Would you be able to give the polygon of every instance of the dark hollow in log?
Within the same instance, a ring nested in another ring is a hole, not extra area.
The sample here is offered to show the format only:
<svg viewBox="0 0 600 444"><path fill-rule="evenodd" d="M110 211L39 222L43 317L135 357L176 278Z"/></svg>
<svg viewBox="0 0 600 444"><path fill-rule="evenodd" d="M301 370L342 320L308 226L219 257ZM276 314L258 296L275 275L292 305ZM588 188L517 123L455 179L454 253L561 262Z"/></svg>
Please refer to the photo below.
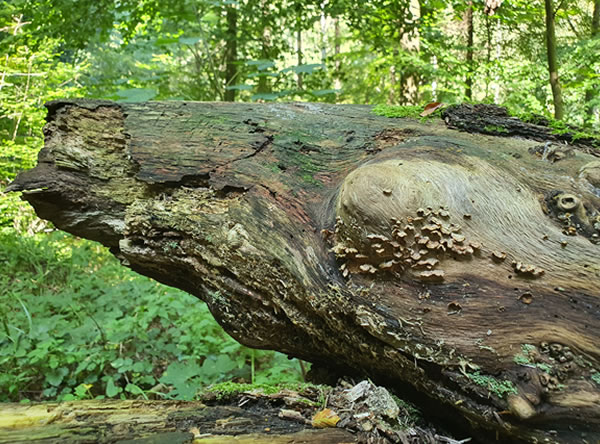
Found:
<svg viewBox="0 0 600 444"><path fill-rule="evenodd" d="M466 418L475 428L516 439L558 442L600 439L600 217L600 163L585 150L548 158L549 144L539 148L539 141L463 133L446 128L443 122L385 118L373 115L370 107L308 104L236 104L175 102L134 104L86 101L50 102L45 145L36 168L20 175L10 189L22 192L40 215L66 231L101 242L133 270L189 292L205 300L214 316L231 335L248 346L273 349L316 363L351 368L395 384L406 383L442 408Z"/></svg>

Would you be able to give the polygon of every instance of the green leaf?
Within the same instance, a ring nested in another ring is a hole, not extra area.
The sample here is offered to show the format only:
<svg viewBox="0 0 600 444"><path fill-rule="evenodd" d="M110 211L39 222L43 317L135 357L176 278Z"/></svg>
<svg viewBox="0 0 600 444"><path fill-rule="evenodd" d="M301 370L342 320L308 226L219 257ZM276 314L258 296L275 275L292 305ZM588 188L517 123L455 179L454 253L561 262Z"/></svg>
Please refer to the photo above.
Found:
<svg viewBox="0 0 600 444"><path fill-rule="evenodd" d="M130 383L125 387L125 391L126 391L133 394L144 394L144 391L138 386L134 384Z"/></svg>
<svg viewBox="0 0 600 444"><path fill-rule="evenodd" d="M155 40L154 44L157 46L162 46L177 43L181 40L180 39L172 37L160 37Z"/></svg>
<svg viewBox="0 0 600 444"><path fill-rule="evenodd" d="M115 385L114 383L114 379L111 377L109 377L107 382L106 389L106 396L110 398L114 397L122 391L122 388Z"/></svg>
<svg viewBox="0 0 600 444"><path fill-rule="evenodd" d="M341 92L341 89L326 89L322 90L315 90L311 91L311 93L317 96L324 96L330 94L336 94Z"/></svg>
<svg viewBox="0 0 600 444"><path fill-rule="evenodd" d="M229 86L225 89L230 90L252 90L254 87L251 85L232 85L234 86Z"/></svg>
<svg viewBox="0 0 600 444"><path fill-rule="evenodd" d="M155 89L145 88L131 88L133 89L122 90L117 92L117 94L120 98L117 102L140 102L147 101L153 99L157 95L157 91Z"/></svg>
<svg viewBox="0 0 600 444"><path fill-rule="evenodd" d="M270 60L247 60L246 63L249 66L256 66L259 71L262 71L272 67L276 65L275 64L274 62Z"/></svg>
<svg viewBox="0 0 600 444"><path fill-rule="evenodd" d="M311 74L312 73L316 70L325 68L325 64L301 64L303 65L299 65L283 69L281 72L290 72Z"/></svg>
<svg viewBox="0 0 600 444"><path fill-rule="evenodd" d="M189 379L201 375L202 371L201 367L196 362L189 360L191 361L178 362L174 362L169 365L164 373L159 380L162 384L180 385Z"/></svg>
<svg viewBox="0 0 600 444"><path fill-rule="evenodd" d="M46 373L46 381L51 385L56 387L56 386L60 385L64 378L68 373L68 369L63 367L52 369Z"/></svg>
<svg viewBox="0 0 600 444"><path fill-rule="evenodd" d="M193 45L197 43L202 40L202 37L179 37L178 42L184 44L189 45Z"/></svg>
<svg viewBox="0 0 600 444"><path fill-rule="evenodd" d="M252 100L265 100L267 101L274 100L280 97L280 93L258 93L260 94L256 94L251 97Z"/></svg>

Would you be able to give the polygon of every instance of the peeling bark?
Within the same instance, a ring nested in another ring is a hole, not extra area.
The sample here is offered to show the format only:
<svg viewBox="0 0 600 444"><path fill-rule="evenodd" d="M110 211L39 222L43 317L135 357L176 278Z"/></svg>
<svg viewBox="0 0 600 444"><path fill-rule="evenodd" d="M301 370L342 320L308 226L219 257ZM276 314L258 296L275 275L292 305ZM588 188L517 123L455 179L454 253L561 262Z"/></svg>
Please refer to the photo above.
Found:
<svg viewBox="0 0 600 444"><path fill-rule="evenodd" d="M414 389L423 402L432 401L441 415L465 418L478 436L557 442L600 439L600 274L599 251L600 165L592 155L577 149L550 162L539 141L463 133L445 127L443 121L420 122L374 116L369 107L304 104L242 104L178 102L134 104L84 101L50 102L45 145L36 168L20 175L10 189L20 191L42 217L53 221L59 228L103 243L131 269L189 292L206 301L216 319L231 335L248 346L273 349L323 365L362 372L393 387Z"/></svg>

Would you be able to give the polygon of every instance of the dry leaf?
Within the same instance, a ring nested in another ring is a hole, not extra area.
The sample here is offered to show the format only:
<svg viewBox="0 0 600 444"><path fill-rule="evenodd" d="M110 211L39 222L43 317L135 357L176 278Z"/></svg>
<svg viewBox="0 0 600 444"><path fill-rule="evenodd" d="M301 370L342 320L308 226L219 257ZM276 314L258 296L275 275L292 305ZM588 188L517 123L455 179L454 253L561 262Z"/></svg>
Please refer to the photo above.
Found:
<svg viewBox="0 0 600 444"><path fill-rule="evenodd" d="M424 110L420 115L421 117L425 117L431 114L444 105L442 102L432 102L425 106Z"/></svg>
<svg viewBox="0 0 600 444"><path fill-rule="evenodd" d="M320 428L335 427L340 420L340 419L335 412L328 408L320 411L316 413L312 420L312 426L316 428Z"/></svg>

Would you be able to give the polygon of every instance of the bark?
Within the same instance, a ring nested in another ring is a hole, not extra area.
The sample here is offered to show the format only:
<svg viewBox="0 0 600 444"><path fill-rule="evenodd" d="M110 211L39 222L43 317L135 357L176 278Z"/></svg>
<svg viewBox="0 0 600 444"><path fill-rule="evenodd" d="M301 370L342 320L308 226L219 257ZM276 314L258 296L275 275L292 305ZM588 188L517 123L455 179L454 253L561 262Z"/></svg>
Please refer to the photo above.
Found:
<svg viewBox="0 0 600 444"><path fill-rule="evenodd" d="M592 39L597 38L600 34L600 0L594 0L594 8L592 18L591 33L590 35ZM592 122L594 118L595 106L591 103L593 99L597 96L598 92L598 85L595 86L597 87L588 89L585 94L586 110L589 117L590 122Z"/></svg>
<svg viewBox="0 0 600 444"><path fill-rule="evenodd" d="M234 442L253 443L282 443L298 442L319 444L352 443L357 442L355 437L347 431L339 429L315 430L309 425L282 419L278 415L280 409L266 406L256 406L251 409L231 406L207 406L199 402L163 401L93 401L42 403L29 405L8 403L0 406L0 444L15 444L35 442L56 443L103 443L158 444L162 443L177 444L200 443L225 444Z"/></svg>
<svg viewBox="0 0 600 444"><path fill-rule="evenodd" d="M242 104L175 102L132 104L86 101L50 102L45 145L36 168L21 174L9 188L32 203L40 217L52 220L58 228L104 243L129 268L202 298L221 325L237 340L252 347L273 349L344 372L355 371L414 394L434 412L472 428L471 433L486 442L495 438L559 442L600 439L600 265L598 261L600 165L594 157L580 150L551 164L537 141L466 133L446 128L442 120L391 119L374 115L368 106L309 104ZM472 118L484 118L482 108Z"/></svg>
<svg viewBox="0 0 600 444"><path fill-rule="evenodd" d="M561 87L558 74L558 68L556 44L555 25L555 14L553 2L552 0L545 0L546 32L546 43L548 63L549 78L552 91L556 120L562 120L564 116L563 100L562 97Z"/></svg>
<svg viewBox="0 0 600 444"><path fill-rule="evenodd" d="M227 32L225 54L225 62L226 66L225 75L225 88L232 86L234 85L237 75L237 10L235 5L230 5L226 7ZM236 90L232 89L225 89L224 100L231 102L235 101Z"/></svg>
<svg viewBox="0 0 600 444"><path fill-rule="evenodd" d="M472 101L472 90L474 70L473 62L474 50L473 46L474 40L473 13L473 1L468 1L468 7L465 14L465 19L467 31L467 48L466 55L467 69L465 94L468 100Z"/></svg>

